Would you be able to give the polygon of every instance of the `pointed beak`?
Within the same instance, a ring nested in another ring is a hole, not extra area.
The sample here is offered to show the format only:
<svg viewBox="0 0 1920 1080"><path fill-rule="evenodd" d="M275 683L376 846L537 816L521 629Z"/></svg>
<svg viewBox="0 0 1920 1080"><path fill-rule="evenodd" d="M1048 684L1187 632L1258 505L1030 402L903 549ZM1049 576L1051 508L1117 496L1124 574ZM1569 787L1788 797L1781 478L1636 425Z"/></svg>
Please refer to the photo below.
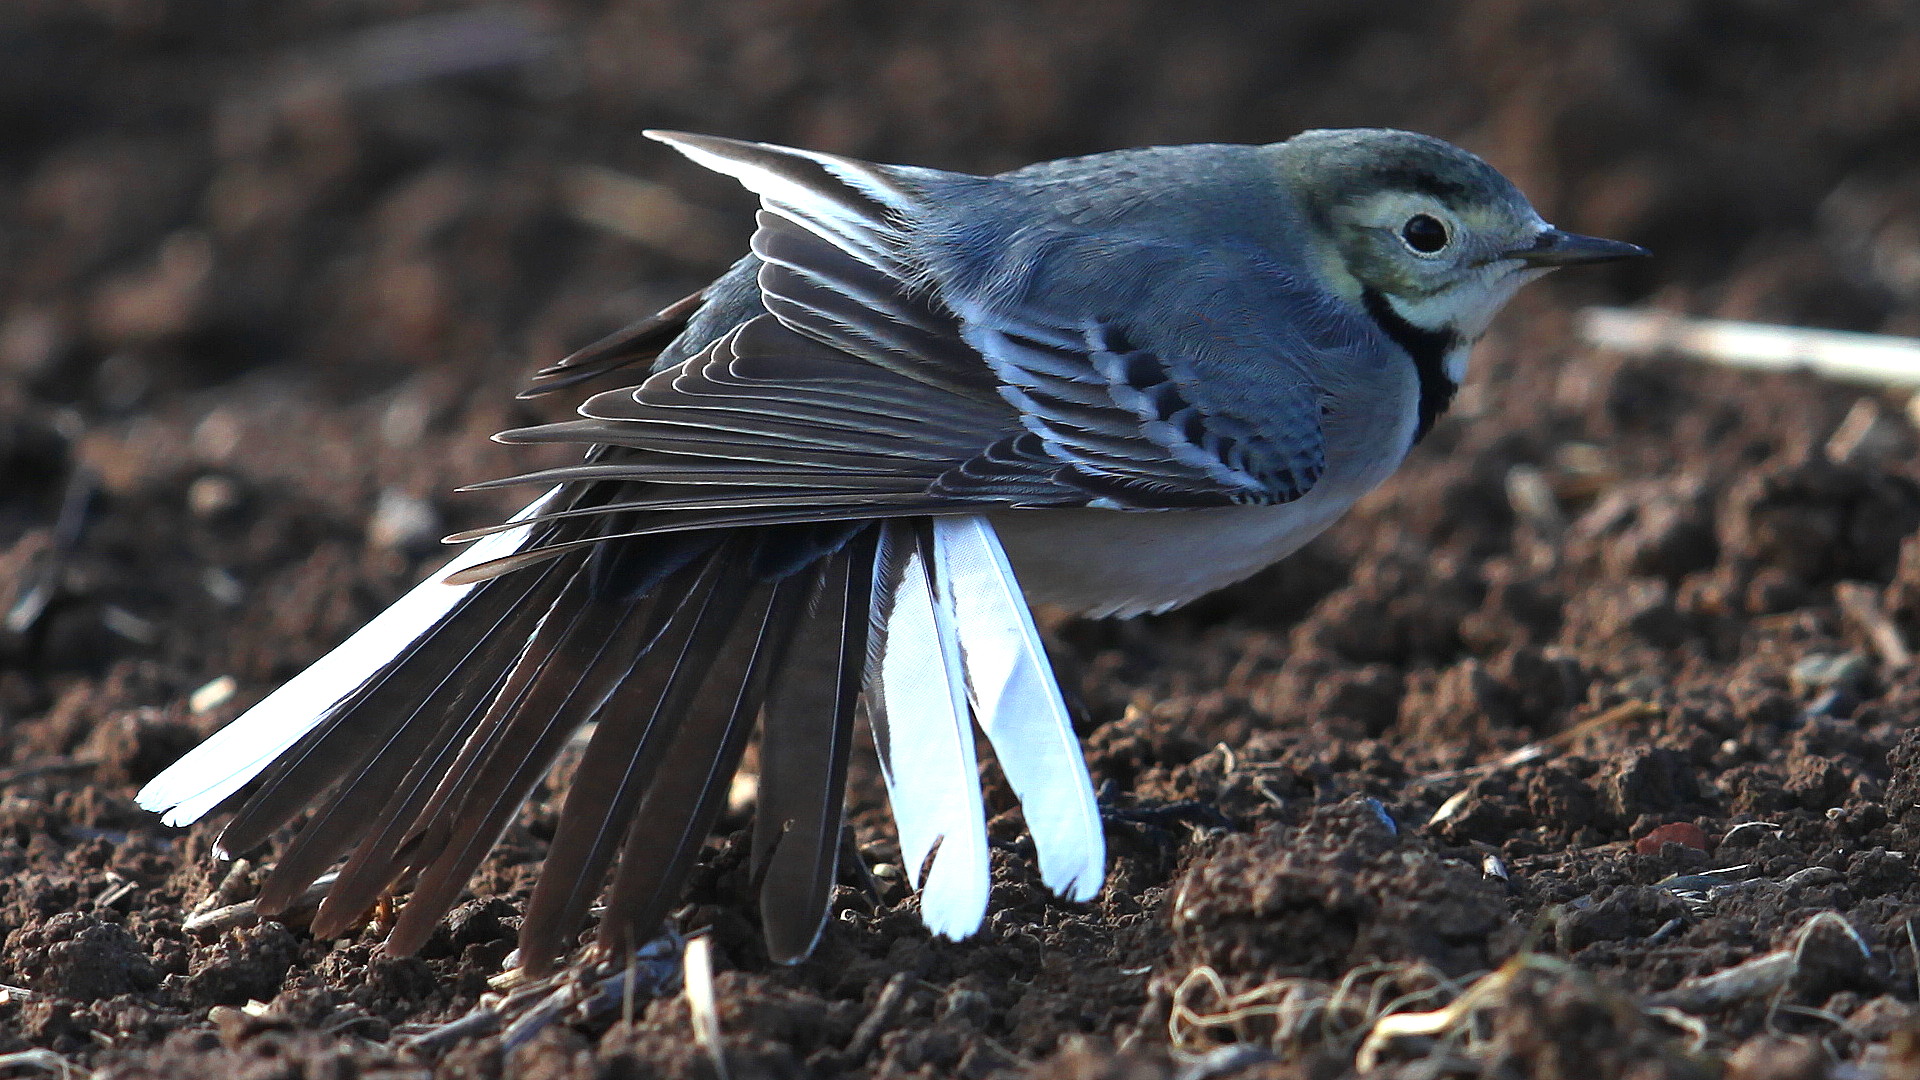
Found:
<svg viewBox="0 0 1920 1080"><path fill-rule="evenodd" d="M1556 228L1550 228L1539 235L1531 246L1507 252L1504 257L1518 260L1527 267L1548 269L1566 266L1598 263L1650 256L1650 251L1635 244L1565 232Z"/></svg>

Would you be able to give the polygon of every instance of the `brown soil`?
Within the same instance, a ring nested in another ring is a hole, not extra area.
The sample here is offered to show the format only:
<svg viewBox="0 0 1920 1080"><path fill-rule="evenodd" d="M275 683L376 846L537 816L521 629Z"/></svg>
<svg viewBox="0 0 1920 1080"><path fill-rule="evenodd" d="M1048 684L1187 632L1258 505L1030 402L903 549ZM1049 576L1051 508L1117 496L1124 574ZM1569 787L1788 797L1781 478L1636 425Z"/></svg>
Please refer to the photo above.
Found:
<svg viewBox="0 0 1920 1080"><path fill-rule="evenodd" d="M1056 625L1052 643L1110 813L1111 881L1092 905L1058 903L1040 887L1017 811L993 777L994 913L972 941L930 941L901 885L876 775L855 770L856 835L879 892L849 888L815 958L781 969L758 950L737 848L751 804L729 815L680 921L715 933L719 1022L731 1076L1175 1077L1715 1077L1920 1076L1915 849L1920 816L1920 683L1839 599L1920 632L1920 444L1896 394L1582 351L1569 315L1582 302L1649 302L1702 314L1920 333L1920 22L1904 3L1735 0L1184 5L1007 1L917 4L555 0L443 18L428 0L234 5L208 0L10 0L0 20L0 723L0 1056L0 1073L69 1064L115 1076L711 1076L669 960L622 1011L564 1014L509 1050L502 1034L414 1039L474 1008L500 970L556 809L542 791L420 958L377 957L377 928L337 943L273 922L201 936L182 930L189 911L247 899L258 874L209 859L217 822L169 831L131 803L139 783L357 626L442 557L434 536L491 520L506 504L449 489L526 464L484 436L552 414L510 400L526 371L700 283L743 241L748 201L637 137L641 126L684 127L972 170L1129 144L1279 138L1305 127L1373 123L1430 130L1486 153L1563 225L1649 244L1657 262L1537 286L1500 320L1457 407L1395 480L1312 548L1246 586L1161 619ZM1795 950L1771 980L1688 982L1783 946ZM1850 410L1882 410L1877 437L1828 448ZM1452 1009L1422 1030L1376 1019Z"/></svg>

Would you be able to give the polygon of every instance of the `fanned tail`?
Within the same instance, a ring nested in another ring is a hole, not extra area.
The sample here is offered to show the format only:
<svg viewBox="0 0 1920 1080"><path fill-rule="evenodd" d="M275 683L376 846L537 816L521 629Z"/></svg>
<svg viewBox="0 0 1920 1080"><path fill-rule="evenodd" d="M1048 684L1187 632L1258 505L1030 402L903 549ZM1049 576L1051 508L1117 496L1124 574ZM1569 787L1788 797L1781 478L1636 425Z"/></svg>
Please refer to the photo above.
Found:
<svg viewBox="0 0 1920 1080"><path fill-rule="evenodd" d="M521 962L533 972L549 970L611 875L599 940L608 949L632 948L652 934L675 901L720 810L756 718L764 735L752 864L770 956L794 963L814 949L831 903L852 731L863 684L906 863L920 888L923 920L939 935L962 938L979 927L988 901L987 844L971 722L977 716L1027 810L1046 883L1064 896L1087 900L1098 888L1104 851L1084 765L1017 587L985 519L960 516L710 530L575 547L522 573L442 589L456 599L405 597L380 639L393 652L353 686L306 677L320 706L300 719L282 690L214 742L224 769L194 787L169 771L142 796L208 804L263 773L220 839L223 850L248 851L311 808L257 899L262 914L277 915L342 855L347 858L313 922L317 937L345 933L386 893L413 883L385 947L399 955L420 947L577 729L596 723L521 928ZM577 540L626 528L618 513L546 524L536 536L499 534L462 556L469 563L512 545ZM370 647L352 640L341 649L356 663L315 666L336 679L368 666ZM567 506L595 499L588 484Z"/></svg>
<svg viewBox="0 0 1920 1080"><path fill-rule="evenodd" d="M421 583L351 637L146 784L136 798L142 808L163 813L163 822L177 827L196 821L260 774L322 722L337 714L333 708L361 688L396 656L412 648L472 596L473 586L444 586L439 578L514 553L529 542L531 530L525 526L496 534L462 552L435 577ZM544 510L559 493L556 487L521 510L511 521L520 523Z"/></svg>

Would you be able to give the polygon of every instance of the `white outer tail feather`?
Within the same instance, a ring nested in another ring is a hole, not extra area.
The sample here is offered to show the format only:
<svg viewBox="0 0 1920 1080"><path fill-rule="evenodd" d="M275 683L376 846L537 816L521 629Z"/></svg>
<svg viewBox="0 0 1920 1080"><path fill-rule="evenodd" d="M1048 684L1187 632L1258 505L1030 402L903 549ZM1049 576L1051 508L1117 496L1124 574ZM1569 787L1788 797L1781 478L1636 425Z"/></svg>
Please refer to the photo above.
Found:
<svg viewBox="0 0 1920 1080"><path fill-rule="evenodd" d="M870 707L906 872L921 885L922 922L948 939L970 936L984 919L990 882L984 816L969 715L978 720L1025 811L1046 885L1076 902L1092 900L1104 883L1105 842L1084 758L1017 582L989 521L980 515L935 518L932 573L915 549L891 592L891 608L877 614L885 629ZM930 852L934 859L923 884L917 878Z"/></svg>
<svg viewBox="0 0 1920 1080"><path fill-rule="evenodd" d="M1084 757L1023 595L990 522L983 515L936 517L934 527L941 601L954 613L973 711L1022 807L1035 847L1043 881L1057 894L1079 902L1092 900L1105 882L1104 836Z"/></svg>
<svg viewBox="0 0 1920 1080"><path fill-rule="evenodd" d="M514 553L526 540L531 528L525 526L478 540L342 643L150 781L136 797L141 808L164 813L164 824L178 827L197 821L255 777L314 727L330 709L437 622L477 585L446 585L443 578L459 570ZM558 490L556 486L509 519L519 522L539 512Z"/></svg>
<svg viewBox="0 0 1920 1080"><path fill-rule="evenodd" d="M958 641L949 612L936 602L930 570L916 544L905 560L890 609L883 613L885 638L869 711L883 752L881 762L900 845L903 869L921 890L921 920L935 933L955 940L972 934L984 918L989 890L985 821ZM931 853L933 860L923 882L919 876Z"/></svg>

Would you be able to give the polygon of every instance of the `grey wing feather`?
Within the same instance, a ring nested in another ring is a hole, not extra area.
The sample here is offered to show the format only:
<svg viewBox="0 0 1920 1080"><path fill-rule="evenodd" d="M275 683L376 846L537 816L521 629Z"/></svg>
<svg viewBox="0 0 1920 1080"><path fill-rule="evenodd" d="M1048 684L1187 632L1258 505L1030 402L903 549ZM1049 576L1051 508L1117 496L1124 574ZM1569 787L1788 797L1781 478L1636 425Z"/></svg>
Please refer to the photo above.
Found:
<svg viewBox="0 0 1920 1080"><path fill-rule="evenodd" d="M1114 326L1092 322L1079 330L1079 340L1065 345L1061 328L975 329L972 335L1004 381L1003 394L1020 410L1022 425L1038 439L1046 455L1065 464L1064 479L1097 496L1093 504L1129 508L1283 503L1298 498L1311 488L1326 465L1314 388L1301 382L1282 419L1298 418L1291 426L1268 425L1260 431L1229 416L1202 411L1182 388L1194 378L1180 363L1131 346Z"/></svg>
<svg viewBox="0 0 1920 1080"><path fill-rule="evenodd" d="M1093 506L1144 509L1286 502L1307 492L1324 468L1317 398L1308 384L1266 390L1270 422L1253 425L1198 400L1199 373L1189 359L1135 346L1119 319L1061 319L1034 303L1008 313L949 294L910 239L931 212L920 189L942 175L711 137L655 134L701 163L734 176L763 197L753 259L728 272L729 281L754 275L762 306L639 386L595 395L581 407L582 420L502 433L503 442L584 442L600 446L588 463L502 482L624 483L617 497L579 503L560 515L623 514L617 536L756 523L851 519L867 508L872 516L974 511L986 506ZM534 562L552 549L533 548L469 573L480 576Z"/></svg>

